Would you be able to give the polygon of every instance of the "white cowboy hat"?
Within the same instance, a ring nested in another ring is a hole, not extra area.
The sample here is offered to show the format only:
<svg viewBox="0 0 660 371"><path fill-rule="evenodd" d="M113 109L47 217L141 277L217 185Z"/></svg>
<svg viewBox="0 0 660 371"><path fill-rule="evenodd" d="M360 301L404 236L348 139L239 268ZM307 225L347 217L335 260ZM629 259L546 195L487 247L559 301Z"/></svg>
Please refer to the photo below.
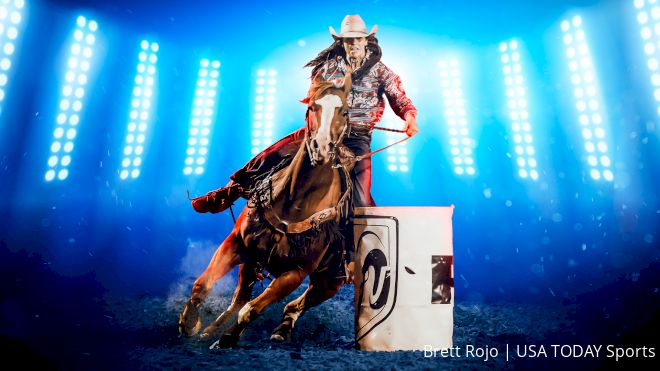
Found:
<svg viewBox="0 0 660 371"><path fill-rule="evenodd" d="M367 33L366 24L359 15L346 15L341 24L340 34L337 34L333 27L331 25L329 28L331 35L338 38L353 37L367 37L375 34L378 29L378 25L374 25L369 33Z"/></svg>

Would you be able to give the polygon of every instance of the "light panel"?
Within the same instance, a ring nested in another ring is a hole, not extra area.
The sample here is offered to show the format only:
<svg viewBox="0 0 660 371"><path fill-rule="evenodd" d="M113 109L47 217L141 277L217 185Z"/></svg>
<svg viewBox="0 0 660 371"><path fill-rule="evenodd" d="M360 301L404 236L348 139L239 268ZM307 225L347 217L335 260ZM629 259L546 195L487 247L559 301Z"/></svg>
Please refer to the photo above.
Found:
<svg viewBox="0 0 660 371"><path fill-rule="evenodd" d="M599 91L593 60L587 42L581 16L575 16L571 19L561 21L561 29L563 33L563 40L573 87L573 94L578 115L579 128L584 142L584 147L589 174L593 180L602 180L611 181L615 178L611 168L611 159L609 153L609 145L607 139L602 100Z"/></svg>
<svg viewBox="0 0 660 371"><path fill-rule="evenodd" d="M473 155L474 142L470 135L466 111L466 107L460 73L460 68L458 60L453 59L439 61L440 76L444 107L444 115L447 121L451 154L454 171L457 175L475 176L476 172L476 166Z"/></svg>
<svg viewBox="0 0 660 371"><path fill-rule="evenodd" d="M642 39L644 53L647 59L646 63L650 74L657 114L660 115L660 22L660 7L657 3L657 0L634 0L633 4L637 11L637 21L640 27L640 35Z"/></svg>
<svg viewBox="0 0 660 371"><path fill-rule="evenodd" d="M518 169L517 173L521 178L525 179L538 180L539 174L537 167L536 152L533 141L532 128L528 110L527 85L523 75L519 40L509 40L511 41L501 43L499 48L501 55L500 59L503 65L502 69L504 78L507 100L507 105L514 144L515 162Z"/></svg>
<svg viewBox="0 0 660 371"><path fill-rule="evenodd" d="M199 175L204 172L206 163L208 158L209 142L214 122L218 88L220 62L216 60L202 59L200 63L192 113L185 164L183 171L185 175L189 175L193 174Z"/></svg>
<svg viewBox="0 0 660 371"><path fill-rule="evenodd" d="M392 172L400 172L405 173L410 170L410 164L408 160L408 149L407 147L408 141L403 142L389 148L385 151L387 155L387 169ZM383 117L383 127L399 129L401 128L402 122L400 118L390 111L386 111ZM385 134L386 140L386 144L390 145L402 139L404 134L386 131Z"/></svg>
<svg viewBox="0 0 660 371"><path fill-rule="evenodd" d="M19 27L23 17L24 5L24 0L2 0L0 3L0 90L0 114L2 113L2 109L6 94L6 89L9 81L9 72L13 63L13 56L16 48L16 44L19 32Z"/></svg>
<svg viewBox="0 0 660 371"><path fill-rule="evenodd" d="M275 113L275 99L277 80L277 71L272 69L267 71L264 69L257 70L256 82L252 132L251 139L251 152L254 156L273 143L273 133Z"/></svg>
<svg viewBox="0 0 660 371"><path fill-rule="evenodd" d="M48 168L45 174L45 180L49 182L55 180L65 180L69 174L69 168L72 161L72 154L82 111L91 64L98 26L97 21L89 20L83 16L78 16L69 50L69 57L67 61L67 67L61 92L56 119L56 126L53 133L53 138L50 149L51 154L48 159Z"/></svg>
<svg viewBox="0 0 660 371"><path fill-rule="evenodd" d="M127 131L119 175L122 180L130 178L134 179L139 177L145 149L145 143L151 121L150 116L155 88L159 45L155 42L150 42L146 40L142 40L140 44L140 50L138 54L138 60L131 99Z"/></svg>

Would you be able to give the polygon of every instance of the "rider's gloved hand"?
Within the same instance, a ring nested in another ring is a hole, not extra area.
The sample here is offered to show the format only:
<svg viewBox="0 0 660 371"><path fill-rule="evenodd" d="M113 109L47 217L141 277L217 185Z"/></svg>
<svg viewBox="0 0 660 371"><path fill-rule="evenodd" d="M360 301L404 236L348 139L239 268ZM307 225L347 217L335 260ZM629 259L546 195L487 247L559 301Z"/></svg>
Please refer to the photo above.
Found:
<svg viewBox="0 0 660 371"><path fill-rule="evenodd" d="M416 120L415 114L408 112L406 115L404 130L408 136L412 136L418 133L419 129Z"/></svg>
<svg viewBox="0 0 660 371"><path fill-rule="evenodd" d="M409 112L406 115L406 123L403 129L409 137L411 137L419 132L419 128L417 125L417 119L413 113Z"/></svg>
<svg viewBox="0 0 660 371"><path fill-rule="evenodd" d="M346 264L346 269L347 279L346 284L353 284L354 282L354 275L355 263L352 261Z"/></svg>

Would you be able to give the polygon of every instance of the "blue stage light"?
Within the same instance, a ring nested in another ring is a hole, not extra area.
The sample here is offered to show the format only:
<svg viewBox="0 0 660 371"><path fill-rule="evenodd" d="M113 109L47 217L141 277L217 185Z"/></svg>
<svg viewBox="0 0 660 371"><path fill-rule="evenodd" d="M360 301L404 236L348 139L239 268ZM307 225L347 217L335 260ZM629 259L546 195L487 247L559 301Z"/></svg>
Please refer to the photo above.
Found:
<svg viewBox="0 0 660 371"><path fill-rule="evenodd" d="M199 175L204 172L207 161L212 128L215 122L215 109L217 101L217 96L220 62L216 60L211 61L203 58L200 62L200 68L198 74L197 87L193 99L193 108L184 169L183 171L185 175Z"/></svg>
<svg viewBox="0 0 660 371"><path fill-rule="evenodd" d="M408 151L407 146L407 142L403 142L399 144L389 148L386 150L387 156L387 170L394 172L407 172L410 170L410 166L407 155ZM383 127L399 129L401 126L401 119L389 110L385 112L382 121ZM386 144L390 145L401 139L402 134L398 134L391 132L386 132Z"/></svg>
<svg viewBox="0 0 660 371"><path fill-rule="evenodd" d="M10 1L6 0L0 3L0 44L2 49L0 51L0 115L2 112L2 103L6 96L6 87L8 83L8 75L12 65L12 59L16 46L16 40L18 36L18 30L23 17L22 13L25 5L23 0L16 0Z"/></svg>
<svg viewBox="0 0 660 371"><path fill-rule="evenodd" d="M83 102L87 80L87 73L90 68L90 61L93 56L93 51L95 39L94 34L97 30L98 26L95 21L89 21L83 16L79 16L76 21L76 27L73 34L73 40L69 49L69 57L67 61L67 70L61 91L61 95L56 116L56 126L53 133L53 141L51 145L51 153L48 159L48 168L45 174L45 180L50 182L55 179L64 180L68 177L70 164L79 122L79 116L83 108ZM0 60L0 68L2 63Z"/></svg>
<svg viewBox="0 0 660 371"><path fill-rule="evenodd" d="M657 114L660 115L660 73L659 69L660 53L660 6L656 4L656 1L642 0L635 0L633 3L637 11L637 20L640 26L640 35L642 39L644 53L647 59L647 66L650 72Z"/></svg>
<svg viewBox="0 0 660 371"><path fill-rule="evenodd" d="M518 167L518 174L521 178L537 180L539 175L535 153L536 153L533 143L532 126L528 110L528 101L526 95L527 85L523 76L519 41L515 40L507 42L502 42L499 48L503 65L502 71L503 71L510 122L511 120L512 137L514 142L515 162Z"/></svg>
<svg viewBox="0 0 660 371"><path fill-rule="evenodd" d="M120 165L119 176L122 180L130 178L136 179L140 174L140 169L143 161L143 157L150 120L150 111L152 104L152 87L155 76L157 62L158 58L157 53L153 50L158 50L158 44L155 42L150 42L146 40L142 40L140 44L140 50L138 54L138 60L136 76L134 79L135 84L133 88L129 112L129 118L125 140L124 155ZM151 84L147 83L151 80Z"/></svg>
<svg viewBox="0 0 660 371"><path fill-rule="evenodd" d="M455 59L448 60L441 60L438 65L440 69L441 87L445 109L444 114L447 121L451 154L454 171L457 175L467 175L472 176L476 174L476 166L473 155L474 142L469 133L465 101L460 76L459 62Z"/></svg>
<svg viewBox="0 0 660 371"><path fill-rule="evenodd" d="M277 70L271 70L267 71L261 68L257 73L255 95L255 101L253 117L253 124L251 140L251 153L256 154L273 143L273 134L275 111L275 99L277 80Z"/></svg>
<svg viewBox="0 0 660 371"><path fill-rule="evenodd" d="M586 161L589 168L589 175L595 180L603 179L607 181L612 181L614 177L611 167L605 124L603 119L602 102L599 92L594 65L586 39L585 32L582 26L582 19L579 15L561 22L561 29L563 33L563 40L565 47L565 53L568 59L568 68L571 75L570 79L573 85L573 94L578 115L578 122L584 142Z"/></svg>

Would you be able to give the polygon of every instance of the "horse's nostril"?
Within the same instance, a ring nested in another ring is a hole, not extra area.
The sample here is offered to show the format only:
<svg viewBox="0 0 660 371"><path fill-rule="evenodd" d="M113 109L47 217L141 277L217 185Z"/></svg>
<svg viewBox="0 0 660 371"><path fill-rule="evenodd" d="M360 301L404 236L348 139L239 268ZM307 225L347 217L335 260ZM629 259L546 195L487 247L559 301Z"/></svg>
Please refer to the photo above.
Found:
<svg viewBox="0 0 660 371"><path fill-rule="evenodd" d="M312 143L312 148L317 149L319 148L319 144L318 144L317 140L313 140Z"/></svg>

